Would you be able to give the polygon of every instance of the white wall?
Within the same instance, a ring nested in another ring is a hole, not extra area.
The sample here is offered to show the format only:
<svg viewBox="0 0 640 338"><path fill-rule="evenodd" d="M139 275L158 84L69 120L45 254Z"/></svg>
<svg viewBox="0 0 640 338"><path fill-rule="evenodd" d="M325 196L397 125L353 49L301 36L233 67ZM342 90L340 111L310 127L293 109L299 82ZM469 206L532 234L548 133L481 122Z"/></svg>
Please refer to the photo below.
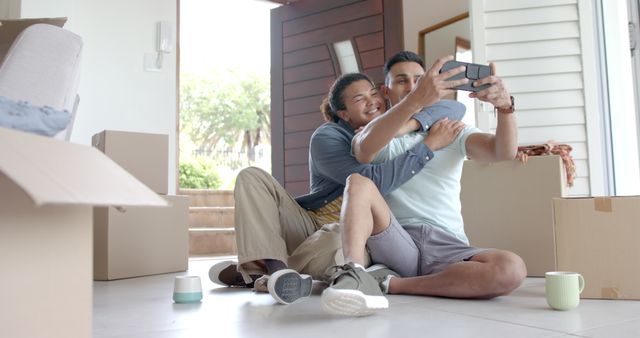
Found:
<svg viewBox="0 0 640 338"><path fill-rule="evenodd" d="M446 55L456 55L456 44L455 37L459 37L471 41L470 32L470 22L468 18L456 22L440 28L427 34L423 35L425 49L424 58L425 63L428 65L432 64L439 58Z"/></svg>
<svg viewBox="0 0 640 338"><path fill-rule="evenodd" d="M65 27L69 29L74 17L73 10L74 0L11 0L21 5L21 13L20 17L24 18L47 17L68 17L69 19Z"/></svg>
<svg viewBox="0 0 640 338"><path fill-rule="evenodd" d="M416 52L418 52L419 31L427 28L458 15L469 11L469 0L430 1L420 0L403 0L403 12L404 22L403 26L404 32L404 49Z"/></svg>
<svg viewBox="0 0 640 338"><path fill-rule="evenodd" d="M84 44L80 85L79 89L80 103L71 139L74 143L90 144L92 135L106 129L169 134L169 193L175 193L176 179L176 130L177 106L176 51L165 55L161 72L144 72L143 67L143 54L155 52L156 44L156 22L169 21L176 37L177 0L22 0L22 17L40 17L69 16L67 28L83 37Z"/></svg>

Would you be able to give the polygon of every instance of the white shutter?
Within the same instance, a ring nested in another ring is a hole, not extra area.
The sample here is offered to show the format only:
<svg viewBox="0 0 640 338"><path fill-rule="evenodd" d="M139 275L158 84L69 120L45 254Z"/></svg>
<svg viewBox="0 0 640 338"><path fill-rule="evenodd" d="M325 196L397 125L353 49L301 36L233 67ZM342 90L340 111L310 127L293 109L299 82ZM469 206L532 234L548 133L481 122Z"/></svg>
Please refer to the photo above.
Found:
<svg viewBox="0 0 640 338"><path fill-rule="evenodd" d="M574 187L568 190L569 196L601 195L604 191L604 157L602 153L602 130L598 105L598 95L596 67L595 32L592 4L590 0L472 0L470 4L470 13L474 62L481 63L495 62L499 76L503 79L509 91L516 99L516 106L520 145L539 144L552 140L556 142L569 144L574 148L572 155L576 164L576 178ZM496 122L491 104L478 103L478 127L489 132L495 132Z"/></svg>

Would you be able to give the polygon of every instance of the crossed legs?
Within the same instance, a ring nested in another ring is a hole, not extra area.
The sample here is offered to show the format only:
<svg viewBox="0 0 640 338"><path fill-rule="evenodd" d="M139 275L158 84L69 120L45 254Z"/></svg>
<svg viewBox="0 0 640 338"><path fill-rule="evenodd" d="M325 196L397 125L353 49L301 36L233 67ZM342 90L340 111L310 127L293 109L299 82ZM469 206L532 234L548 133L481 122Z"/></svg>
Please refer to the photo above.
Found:
<svg viewBox="0 0 640 338"><path fill-rule="evenodd" d="M526 266L520 257L511 252L500 250L488 250L475 255L468 260L455 263L450 265L442 271L430 275L404 278L394 278L390 280L388 291L392 294L408 294L438 296L456 298L491 298L510 293L520 285L526 276ZM343 248L345 261L362 264L367 240L372 235L378 234L389 227L391 214L389 208L375 185L367 178L357 174L353 174L348 178L343 201L341 219L343 230Z"/></svg>
<svg viewBox="0 0 640 338"><path fill-rule="evenodd" d="M520 257L511 252L500 250L489 250L473 256L469 261L454 263L442 271L431 275L405 278L392 278L388 289L390 294L406 294L440 296L454 298L492 298L507 294L519 287L526 276L526 269L524 263Z"/></svg>

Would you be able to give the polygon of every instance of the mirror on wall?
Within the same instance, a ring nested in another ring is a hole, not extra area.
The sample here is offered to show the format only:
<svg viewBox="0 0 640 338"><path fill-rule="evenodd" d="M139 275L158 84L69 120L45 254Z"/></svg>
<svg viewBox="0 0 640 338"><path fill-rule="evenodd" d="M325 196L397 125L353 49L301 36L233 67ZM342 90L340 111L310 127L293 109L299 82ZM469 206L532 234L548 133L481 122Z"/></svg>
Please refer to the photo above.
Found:
<svg viewBox="0 0 640 338"><path fill-rule="evenodd" d="M428 67L434 63L439 57L447 55L454 55L456 60L466 62L473 62L470 38L471 34L469 18L469 12L461 14L424 29L419 32L418 52L424 58L425 64ZM466 106L467 112L463 121L468 125L476 126L474 100L469 98L467 92L461 91L457 91L450 99L458 100Z"/></svg>

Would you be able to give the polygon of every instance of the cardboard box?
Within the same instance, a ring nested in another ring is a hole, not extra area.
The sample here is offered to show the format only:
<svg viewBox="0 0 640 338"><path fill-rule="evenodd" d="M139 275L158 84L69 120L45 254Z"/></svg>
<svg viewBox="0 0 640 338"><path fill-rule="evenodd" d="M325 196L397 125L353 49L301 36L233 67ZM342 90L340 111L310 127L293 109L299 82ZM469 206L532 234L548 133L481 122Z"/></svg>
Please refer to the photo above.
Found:
<svg viewBox="0 0 640 338"><path fill-rule="evenodd" d="M574 271L582 274L585 280L585 288L581 295L582 298L612 299L640 299L640 223L640 196L631 197L607 197L554 199L554 206L557 262L558 270L567 271Z"/></svg>
<svg viewBox="0 0 640 338"><path fill-rule="evenodd" d="M565 196L566 177L560 156L531 156L526 164L516 160L506 161L491 164L466 161L463 169L461 199L465 230L472 246L502 249L514 252L524 259L529 276L543 277L545 272L556 270L556 263L553 224L553 198Z"/></svg>
<svg viewBox="0 0 640 338"><path fill-rule="evenodd" d="M166 195L168 192L168 135L120 131L106 130L92 136L92 145L100 150L117 163L157 193Z"/></svg>
<svg viewBox="0 0 640 338"><path fill-rule="evenodd" d="M4 19L0 20L0 64L2 63L8 51L18 35L26 28L32 25L41 23L54 25L59 27L63 27L67 20L66 16L57 18L40 18L18 19L12 20Z"/></svg>
<svg viewBox="0 0 640 338"><path fill-rule="evenodd" d="M166 206L166 202L123 169L94 148L12 130L0 127L0 232L0 288L3 292L0 307L0 325L3 337L90 337L92 333L92 210L94 206Z"/></svg>
<svg viewBox="0 0 640 338"><path fill-rule="evenodd" d="M189 198L185 196L162 196L172 207L162 209L150 208L128 208L122 212L112 208L97 207L94 211L94 280L109 280L180 271L185 271L188 266L188 218Z"/></svg>

